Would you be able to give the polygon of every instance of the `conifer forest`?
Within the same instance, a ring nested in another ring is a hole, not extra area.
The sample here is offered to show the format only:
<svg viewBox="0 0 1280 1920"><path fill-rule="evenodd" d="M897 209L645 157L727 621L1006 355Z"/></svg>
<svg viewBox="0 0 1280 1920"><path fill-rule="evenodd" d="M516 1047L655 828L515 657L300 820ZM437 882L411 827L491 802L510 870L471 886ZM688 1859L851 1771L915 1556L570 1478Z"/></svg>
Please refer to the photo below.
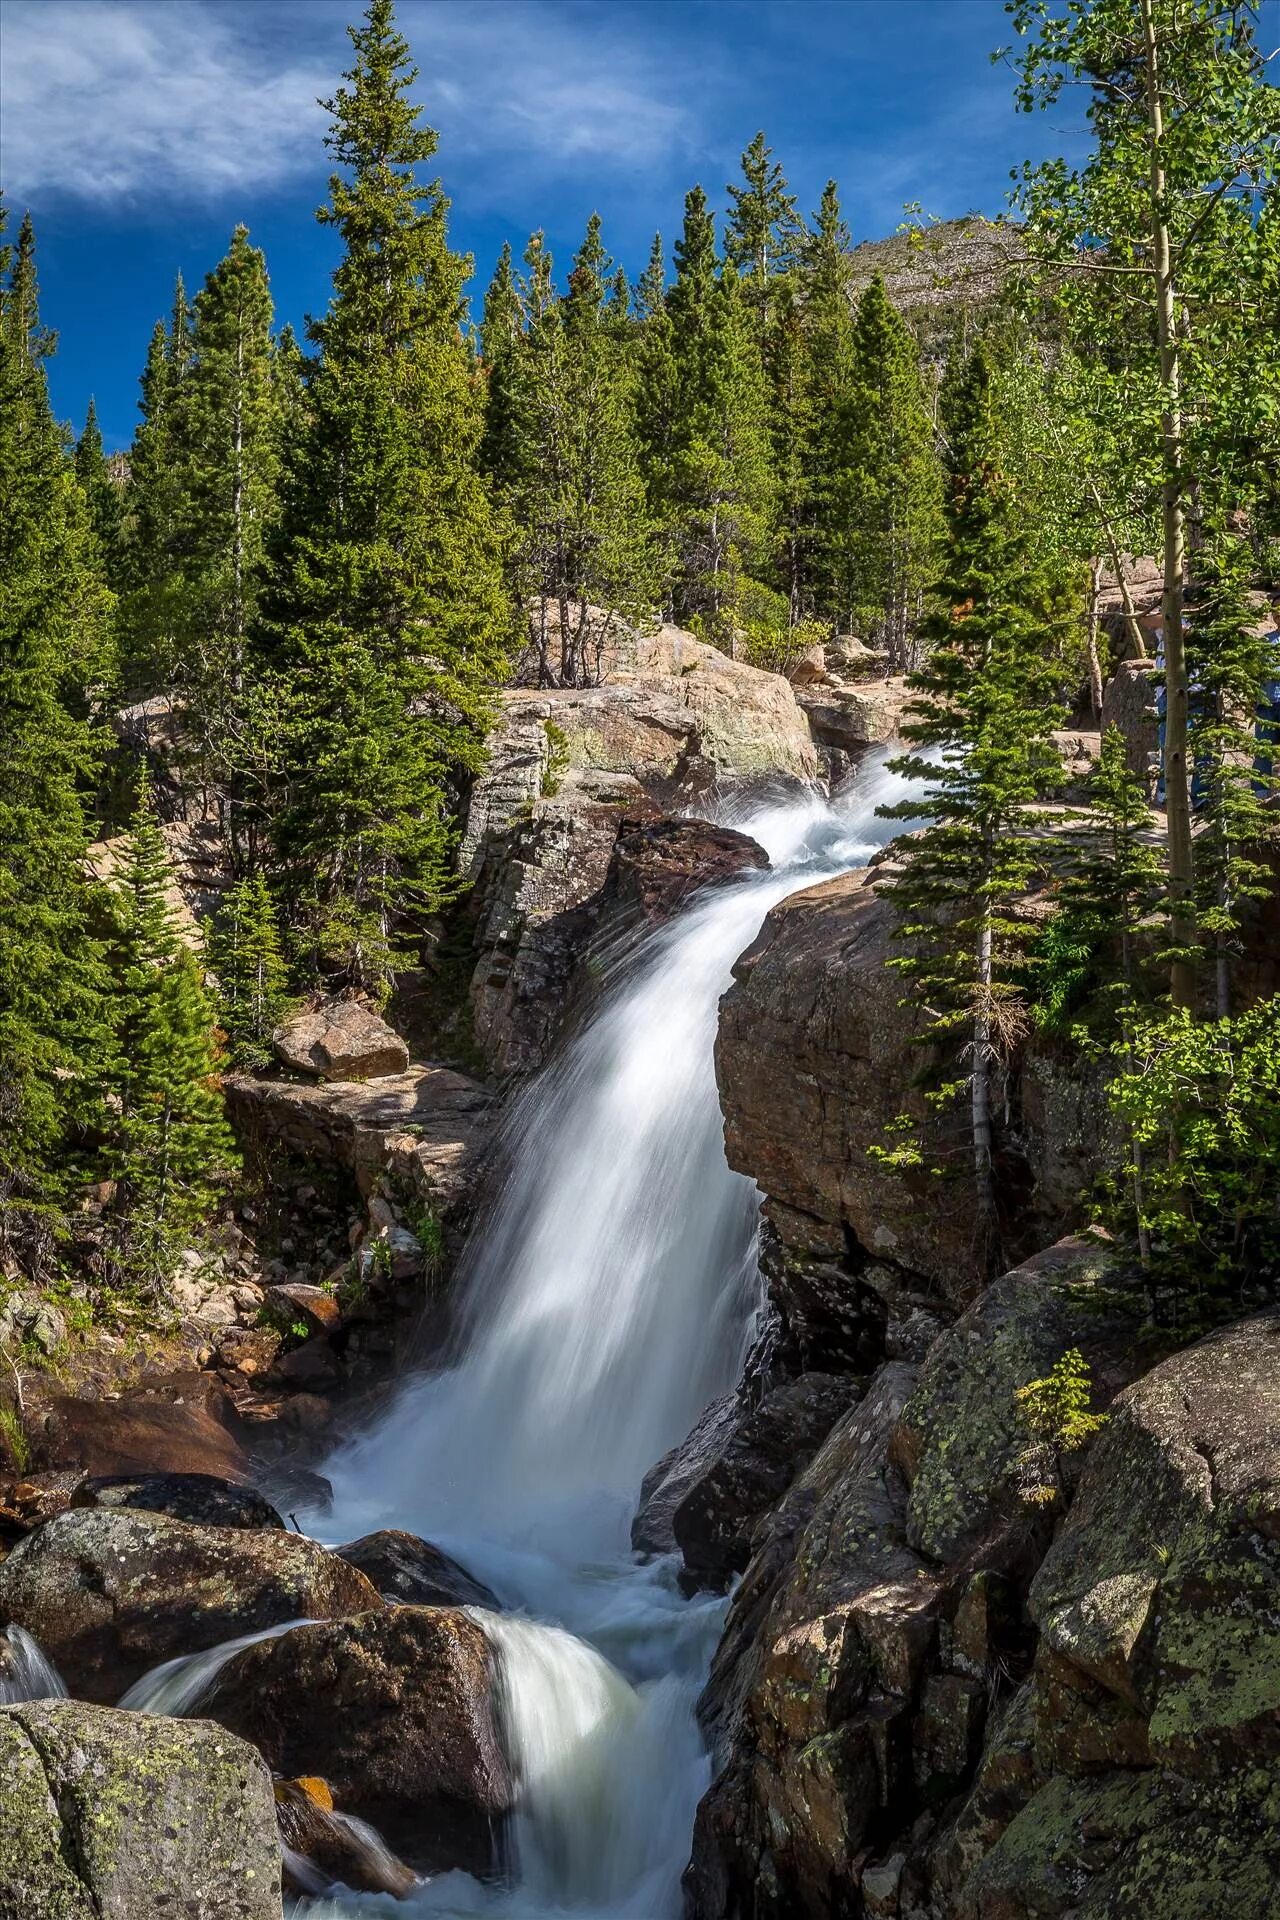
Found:
<svg viewBox="0 0 1280 1920"><path fill-rule="evenodd" d="M690 180L680 223L624 268L602 204L570 254L538 230L503 245L486 286L453 236L465 162L432 131L424 12L368 0L314 152L315 239L336 261L324 304L299 327L280 319L269 259L245 223L137 342L137 423L126 447L50 397L63 315L41 297L41 233L20 199L0 203L0 1920L162 1919L279 1919L282 1914L677 1920L1266 1920L1280 1879L1280 44L1272 0L992 0L988 35L1032 153L1073 100L1069 155L1019 165L1003 211L853 232L838 179L808 205L764 130L748 136L732 180Z"/></svg>

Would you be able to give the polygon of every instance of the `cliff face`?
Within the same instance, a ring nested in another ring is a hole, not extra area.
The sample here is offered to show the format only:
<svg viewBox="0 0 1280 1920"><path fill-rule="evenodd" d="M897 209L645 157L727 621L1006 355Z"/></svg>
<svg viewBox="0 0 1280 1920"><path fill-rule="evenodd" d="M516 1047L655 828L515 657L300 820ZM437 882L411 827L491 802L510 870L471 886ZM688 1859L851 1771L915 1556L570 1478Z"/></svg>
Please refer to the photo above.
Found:
<svg viewBox="0 0 1280 1920"><path fill-rule="evenodd" d="M983 1275L962 1128L933 1114L918 1084L932 1060L916 1039L918 1022L901 974L891 968L893 914L871 871L863 869L792 896L771 911L758 938L735 968L735 983L722 1004L717 1059L729 1163L757 1180L786 1253L797 1261L846 1262L852 1275L868 1261L889 1263L956 1302L966 1299ZM1017 1251L1048 1243L1073 1224L1099 1148L1095 1090L1043 1049L1021 1061L1014 1084L1020 1122L998 1173L1011 1243ZM926 1148L923 1168L889 1166L871 1157L869 1148L893 1143L887 1128L903 1112L920 1128Z"/></svg>

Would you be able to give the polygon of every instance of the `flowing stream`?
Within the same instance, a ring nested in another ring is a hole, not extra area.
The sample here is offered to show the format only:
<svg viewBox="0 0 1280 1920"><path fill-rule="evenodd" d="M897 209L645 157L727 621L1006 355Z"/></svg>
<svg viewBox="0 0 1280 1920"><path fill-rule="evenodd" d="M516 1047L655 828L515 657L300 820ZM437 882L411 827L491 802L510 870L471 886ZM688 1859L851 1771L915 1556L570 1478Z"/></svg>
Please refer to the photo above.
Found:
<svg viewBox="0 0 1280 1920"><path fill-rule="evenodd" d="M460 1872L425 1882L407 1904L346 1894L300 1906L308 1915L489 1915L501 1920L675 1920L695 1806L710 1777L693 1712L723 1615L723 1600L680 1596L670 1561L636 1562L628 1531L642 1475L738 1377L758 1303L756 1187L726 1166L713 1060L719 998L770 906L793 891L860 864L891 834L874 809L904 790L883 768L868 768L844 798L762 806L733 819L768 850L773 866L704 896L632 954L602 995L595 1015L515 1103L504 1126L503 1177L489 1211L477 1224L458 1281L465 1307L451 1366L406 1382L379 1424L326 1463L336 1507L313 1526L333 1541L387 1525L412 1529L444 1548L491 1586L512 1612L475 1614L495 1646L503 1733L520 1787L512 1887L486 1888Z"/></svg>

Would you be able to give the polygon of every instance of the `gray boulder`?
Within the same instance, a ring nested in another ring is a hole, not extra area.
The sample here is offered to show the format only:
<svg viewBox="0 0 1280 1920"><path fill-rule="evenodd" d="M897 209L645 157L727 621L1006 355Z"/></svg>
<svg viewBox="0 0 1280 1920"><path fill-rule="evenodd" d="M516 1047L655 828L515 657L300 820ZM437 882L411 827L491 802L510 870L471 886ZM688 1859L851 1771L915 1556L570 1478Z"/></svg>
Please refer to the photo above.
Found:
<svg viewBox="0 0 1280 1920"><path fill-rule="evenodd" d="M175 1920L281 1920L280 1859L271 1777L255 1748L210 1722L170 1720L67 1701L41 1701L0 1708L0 1920Z"/></svg>
<svg viewBox="0 0 1280 1920"><path fill-rule="evenodd" d="M359 1081L401 1075L409 1069L408 1046L366 1001L353 998L328 998L288 1021L272 1036L275 1053L285 1066L330 1081Z"/></svg>

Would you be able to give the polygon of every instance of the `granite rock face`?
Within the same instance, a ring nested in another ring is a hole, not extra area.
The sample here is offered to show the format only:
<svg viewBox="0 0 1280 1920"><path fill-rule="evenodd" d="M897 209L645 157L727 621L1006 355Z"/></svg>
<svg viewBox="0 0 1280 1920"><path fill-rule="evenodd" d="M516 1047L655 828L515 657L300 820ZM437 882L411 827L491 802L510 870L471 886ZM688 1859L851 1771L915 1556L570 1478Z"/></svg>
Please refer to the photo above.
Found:
<svg viewBox="0 0 1280 1920"><path fill-rule="evenodd" d="M40 1701L0 1708L0 1915L5 1920L163 1920L180 1912L186 1920L281 1920L280 1855L270 1773L256 1749L207 1721L158 1718L69 1701Z"/></svg>

